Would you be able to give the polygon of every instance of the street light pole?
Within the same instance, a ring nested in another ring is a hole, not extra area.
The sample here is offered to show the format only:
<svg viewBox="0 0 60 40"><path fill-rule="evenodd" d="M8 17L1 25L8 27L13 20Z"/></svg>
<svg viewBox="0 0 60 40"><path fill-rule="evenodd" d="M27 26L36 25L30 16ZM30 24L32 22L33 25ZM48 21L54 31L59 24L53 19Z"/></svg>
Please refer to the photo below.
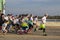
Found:
<svg viewBox="0 0 60 40"><path fill-rule="evenodd" d="M2 3L2 14L3 12L4 7L3 4L3 0L2 1L1 5Z"/></svg>

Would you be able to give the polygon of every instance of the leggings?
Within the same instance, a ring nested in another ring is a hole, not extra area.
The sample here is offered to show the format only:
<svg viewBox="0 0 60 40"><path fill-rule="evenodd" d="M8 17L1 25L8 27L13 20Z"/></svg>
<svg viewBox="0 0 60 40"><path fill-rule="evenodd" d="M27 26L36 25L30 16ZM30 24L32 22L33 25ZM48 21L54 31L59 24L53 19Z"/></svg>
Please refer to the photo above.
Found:
<svg viewBox="0 0 60 40"><path fill-rule="evenodd" d="M43 30L43 34L45 32L45 28L40 28L40 30Z"/></svg>

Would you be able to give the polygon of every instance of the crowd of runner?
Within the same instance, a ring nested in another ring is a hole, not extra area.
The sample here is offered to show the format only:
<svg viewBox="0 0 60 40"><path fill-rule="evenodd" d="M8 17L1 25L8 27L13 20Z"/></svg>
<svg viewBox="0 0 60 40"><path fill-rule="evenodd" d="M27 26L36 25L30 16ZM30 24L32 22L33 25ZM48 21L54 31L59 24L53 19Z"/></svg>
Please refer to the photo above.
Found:
<svg viewBox="0 0 60 40"><path fill-rule="evenodd" d="M43 30L43 33L45 33L45 23L47 15L44 15L44 16L41 21L41 23L38 27L38 23L37 24L38 20L38 16L33 16L32 14L28 14L24 15L23 14L21 15L17 15L13 16L12 14L5 15L1 13L0 14L0 32L2 32L4 34L12 32L14 32L18 34L26 34L32 32L33 29L34 33L37 29L38 28L39 30ZM41 27L40 28L40 26L41 26Z"/></svg>

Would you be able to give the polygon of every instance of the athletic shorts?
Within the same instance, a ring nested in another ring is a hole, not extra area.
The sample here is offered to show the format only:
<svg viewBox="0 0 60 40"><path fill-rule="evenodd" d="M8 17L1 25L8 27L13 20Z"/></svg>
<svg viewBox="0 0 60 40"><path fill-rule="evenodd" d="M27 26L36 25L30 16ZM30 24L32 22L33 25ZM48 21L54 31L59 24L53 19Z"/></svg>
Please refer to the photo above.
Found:
<svg viewBox="0 0 60 40"><path fill-rule="evenodd" d="M36 23L33 23L33 25L36 25Z"/></svg>
<svg viewBox="0 0 60 40"><path fill-rule="evenodd" d="M45 28L45 24L40 24L40 28L44 28L43 29Z"/></svg>
<svg viewBox="0 0 60 40"><path fill-rule="evenodd" d="M26 27L22 27L22 30L26 30L28 28Z"/></svg>
<svg viewBox="0 0 60 40"><path fill-rule="evenodd" d="M29 29L34 27L33 26L33 25L29 24Z"/></svg>

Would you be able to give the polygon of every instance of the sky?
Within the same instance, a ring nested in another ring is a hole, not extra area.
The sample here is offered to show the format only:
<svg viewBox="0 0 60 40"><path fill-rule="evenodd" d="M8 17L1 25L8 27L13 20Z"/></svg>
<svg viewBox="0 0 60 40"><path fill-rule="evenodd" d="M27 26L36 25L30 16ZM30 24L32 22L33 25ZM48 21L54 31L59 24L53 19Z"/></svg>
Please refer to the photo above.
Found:
<svg viewBox="0 0 60 40"><path fill-rule="evenodd" d="M24 14L29 13L30 14L39 15L40 16L45 14L46 12L50 15L60 15L60 0L6 0L6 13L9 14L7 13L20 14Z"/></svg>

